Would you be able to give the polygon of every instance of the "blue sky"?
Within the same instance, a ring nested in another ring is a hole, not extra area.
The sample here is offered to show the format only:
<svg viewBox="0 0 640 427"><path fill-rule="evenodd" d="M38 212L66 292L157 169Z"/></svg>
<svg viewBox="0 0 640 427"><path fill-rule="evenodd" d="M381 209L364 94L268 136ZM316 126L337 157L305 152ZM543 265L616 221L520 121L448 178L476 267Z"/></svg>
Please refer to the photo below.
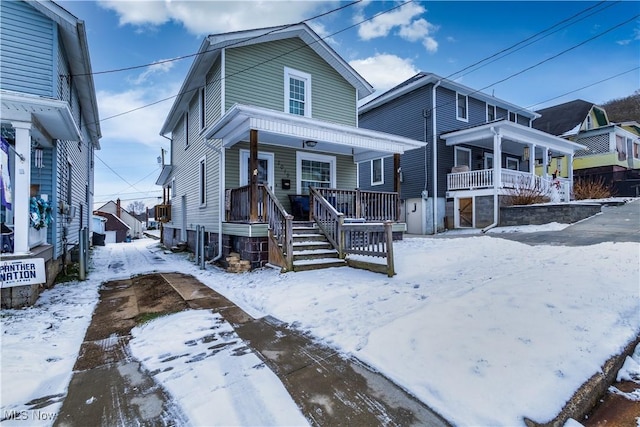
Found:
<svg viewBox="0 0 640 427"><path fill-rule="evenodd" d="M599 103L630 95L640 87L640 2L623 1L591 2L460 1L426 2L364 1L307 23L379 91L383 91L421 71L430 72L450 78L523 107L538 109L576 99ZM173 99L145 107L150 104L176 95L193 58L152 65L157 62L196 53L205 35L298 22L350 3L334 1L110 1L72 1L57 2L86 24L102 127L101 150L97 152L95 194L96 205L121 197L124 206L138 199L152 207L162 192L155 182L160 170L157 160L162 148L169 149L168 140L158 135ZM481 66L460 71L533 36L537 36ZM141 67L119 72L106 72L136 66Z"/></svg>

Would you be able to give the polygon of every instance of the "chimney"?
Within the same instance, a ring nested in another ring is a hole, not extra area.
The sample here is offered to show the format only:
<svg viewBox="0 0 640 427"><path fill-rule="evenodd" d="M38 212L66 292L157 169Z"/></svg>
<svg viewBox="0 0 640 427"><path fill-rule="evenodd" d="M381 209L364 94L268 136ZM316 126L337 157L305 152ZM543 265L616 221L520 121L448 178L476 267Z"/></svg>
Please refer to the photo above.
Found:
<svg viewBox="0 0 640 427"><path fill-rule="evenodd" d="M121 202L119 198L118 198L116 202L116 213L118 218L122 217L121 216Z"/></svg>

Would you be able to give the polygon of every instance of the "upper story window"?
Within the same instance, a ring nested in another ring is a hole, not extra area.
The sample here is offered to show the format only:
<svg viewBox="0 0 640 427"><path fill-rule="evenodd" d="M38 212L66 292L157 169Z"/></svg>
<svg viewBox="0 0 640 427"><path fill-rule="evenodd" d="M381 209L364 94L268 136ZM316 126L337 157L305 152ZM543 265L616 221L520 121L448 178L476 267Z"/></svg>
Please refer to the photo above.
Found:
<svg viewBox="0 0 640 427"><path fill-rule="evenodd" d="M306 73L285 67L284 91L285 97L284 101L285 103L284 107L286 112L293 114L309 117L311 116L311 75Z"/></svg>
<svg viewBox="0 0 640 427"><path fill-rule="evenodd" d="M201 130L205 128L206 126L206 92L205 87L202 87L199 92L199 108L200 128Z"/></svg>
<svg viewBox="0 0 640 427"><path fill-rule="evenodd" d="M507 157L506 160L506 169L519 171L519 159L510 157Z"/></svg>
<svg viewBox="0 0 640 427"><path fill-rule="evenodd" d="M454 153L454 166L458 167L463 166L467 166L469 171L471 168L471 149L463 147L456 146Z"/></svg>
<svg viewBox="0 0 640 427"><path fill-rule="evenodd" d="M184 126L183 130L185 141L185 149L188 148L189 144L189 113L185 111L183 125Z"/></svg>
<svg viewBox="0 0 640 427"><path fill-rule="evenodd" d="M509 112L509 121L513 122L517 122L517 114L513 112Z"/></svg>
<svg viewBox="0 0 640 427"><path fill-rule="evenodd" d="M487 104L487 114L486 121L489 122L494 121L496 118L496 107L493 105L491 105Z"/></svg>
<svg viewBox="0 0 640 427"><path fill-rule="evenodd" d="M457 119L459 120L468 121L468 97L457 92L456 103Z"/></svg>
<svg viewBox="0 0 640 427"><path fill-rule="evenodd" d="M379 185L384 184L384 176L383 172L384 164L384 158L380 158L371 160L371 185Z"/></svg>
<svg viewBox="0 0 640 427"><path fill-rule="evenodd" d="M593 122L591 116L592 115L588 115L586 119L586 130L590 130L593 129Z"/></svg>

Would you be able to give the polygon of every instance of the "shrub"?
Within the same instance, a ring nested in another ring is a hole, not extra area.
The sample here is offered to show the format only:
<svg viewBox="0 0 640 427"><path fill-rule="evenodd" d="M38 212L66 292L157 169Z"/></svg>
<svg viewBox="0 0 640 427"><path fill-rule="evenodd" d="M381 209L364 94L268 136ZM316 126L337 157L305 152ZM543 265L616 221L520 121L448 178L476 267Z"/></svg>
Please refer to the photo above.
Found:
<svg viewBox="0 0 640 427"><path fill-rule="evenodd" d="M612 185L606 182L602 176L597 178L581 178L574 180L573 191L573 195L575 200L597 199L613 197L615 195L615 191Z"/></svg>
<svg viewBox="0 0 640 427"><path fill-rule="evenodd" d="M528 205L548 202L550 200L549 191L545 191L538 183L538 181L533 181L528 177L521 177L509 191L505 201L505 205Z"/></svg>

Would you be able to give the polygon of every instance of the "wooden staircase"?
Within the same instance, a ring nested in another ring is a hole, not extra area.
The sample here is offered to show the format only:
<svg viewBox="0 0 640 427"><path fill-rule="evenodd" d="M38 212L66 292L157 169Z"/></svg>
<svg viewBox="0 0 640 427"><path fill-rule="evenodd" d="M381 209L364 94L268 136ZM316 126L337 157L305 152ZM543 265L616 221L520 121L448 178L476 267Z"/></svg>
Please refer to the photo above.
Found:
<svg viewBox="0 0 640 427"><path fill-rule="evenodd" d="M334 249L327 239L313 222L294 221L293 226L293 271L303 271L334 267L347 266L346 261L339 258L338 251Z"/></svg>

